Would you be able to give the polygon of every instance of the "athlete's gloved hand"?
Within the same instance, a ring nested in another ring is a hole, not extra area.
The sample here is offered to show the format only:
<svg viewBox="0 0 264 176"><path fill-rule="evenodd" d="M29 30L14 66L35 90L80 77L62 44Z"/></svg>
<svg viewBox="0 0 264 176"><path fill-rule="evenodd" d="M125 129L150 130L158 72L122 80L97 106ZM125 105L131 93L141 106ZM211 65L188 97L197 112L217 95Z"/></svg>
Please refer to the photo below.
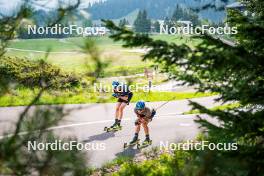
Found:
<svg viewBox="0 0 264 176"><path fill-rule="evenodd" d="M151 114L151 118L153 118L156 114L156 110L154 109L153 109Z"/></svg>
<svg viewBox="0 0 264 176"><path fill-rule="evenodd" d="M111 95L114 96L112 97L118 98L118 95L115 93Z"/></svg>
<svg viewBox="0 0 264 176"><path fill-rule="evenodd" d="M150 121L152 121L154 116L156 115L156 110L153 109L151 114Z"/></svg>

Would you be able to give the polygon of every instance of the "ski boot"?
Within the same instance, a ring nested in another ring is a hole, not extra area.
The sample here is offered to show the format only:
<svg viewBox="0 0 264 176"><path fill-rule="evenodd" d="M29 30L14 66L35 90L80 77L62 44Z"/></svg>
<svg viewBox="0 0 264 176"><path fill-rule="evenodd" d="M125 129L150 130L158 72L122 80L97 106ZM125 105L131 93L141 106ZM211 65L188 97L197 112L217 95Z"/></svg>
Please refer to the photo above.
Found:
<svg viewBox="0 0 264 176"><path fill-rule="evenodd" d="M148 139L145 139L142 144L137 144L137 148L140 149L144 148L152 144L152 140Z"/></svg>
<svg viewBox="0 0 264 176"><path fill-rule="evenodd" d="M116 123L114 124L110 127L106 127L105 126L104 131L109 132L113 132L111 131L115 132L121 130L122 130L122 126Z"/></svg>
<svg viewBox="0 0 264 176"><path fill-rule="evenodd" d="M124 149L130 147L132 147L139 144L140 139L137 138L139 137L134 137L133 140L128 143L124 143Z"/></svg>

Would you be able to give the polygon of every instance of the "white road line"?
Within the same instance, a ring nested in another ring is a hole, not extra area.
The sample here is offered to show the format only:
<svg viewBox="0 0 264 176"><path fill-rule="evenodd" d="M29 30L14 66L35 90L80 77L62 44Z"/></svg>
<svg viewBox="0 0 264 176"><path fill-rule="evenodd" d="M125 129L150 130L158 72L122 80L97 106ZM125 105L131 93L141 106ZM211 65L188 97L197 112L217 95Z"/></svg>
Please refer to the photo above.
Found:
<svg viewBox="0 0 264 176"><path fill-rule="evenodd" d="M99 121L85 122L72 124L66 125L57 126L48 128L47 130L51 130L64 128L78 126L82 126L86 125L97 124L104 123L113 122L113 120L101 120L103 121ZM122 121L128 121L132 119L129 118L126 118L122 119Z"/></svg>
<svg viewBox="0 0 264 176"><path fill-rule="evenodd" d="M50 52L46 51L34 50L25 49L11 48L5 48L8 50L12 50L25 52L29 52L42 53L58 54L74 54L83 53L80 51L75 51L69 52L71 51L67 52Z"/></svg>
<svg viewBox="0 0 264 176"><path fill-rule="evenodd" d="M191 126L191 124L189 123L180 123L179 126L183 126L188 127L186 126Z"/></svg>
<svg viewBox="0 0 264 176"><path fill-rule="evenodd" d="M101 121L93 121L87 122L77 123L66 125L62 125L48 128L47 130L51 130L64 128L78 126L82 126L95 124L99 124L104 123L113 122L113 120L103 120ZM167 115L162 115L160 116L155 116L157 117L161 117L163 118L155 118L158 120L173 118L175 118L175 116ZM133 118L126 118L122 119L122 121L129 121L135 119ZM182 115L180 114L173 114L176 115ZM164 116L166 116L166 117L162 117Z"/></svg>
<svg viewBox="0 0 264 176"><path fill-rule="evenodd" d="M99 124L104 123L113 122L113 120L102 120L100 121L92 121L88 122L76 123L65 125L56 126L48 128L47 130L53 130L65 128L80 126L90 125L95 124ZM153 120L161 120L175 118L175 116L173 115L178 115L185 116L187 115L177 114L171 115L169 114L164 114L162 115L153 117L156 118ZM0 139L7 137L10 137L14 134L6 134L8 135L0 136ZM134 120L134 118L126 118L122 119L122 121L127 121ZM28 134L28 132L20 132L19 135L24 135ZM180 126L182 126L181 124Z"/></svg>

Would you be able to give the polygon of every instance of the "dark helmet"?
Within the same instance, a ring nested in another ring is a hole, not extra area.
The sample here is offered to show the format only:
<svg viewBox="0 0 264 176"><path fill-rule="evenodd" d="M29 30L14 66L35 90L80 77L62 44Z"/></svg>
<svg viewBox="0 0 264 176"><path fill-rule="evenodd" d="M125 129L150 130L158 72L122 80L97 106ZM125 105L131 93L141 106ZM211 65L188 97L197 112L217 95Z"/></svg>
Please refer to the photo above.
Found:
<svg viewBox="0 0 264 176"><path fill-rule="evenodd" d="M141 110L145 108L145 102L142 100L138 101L136 104L136 108L137 110Z"/></svg>
<svg viewBox="0 0 264 176"><path fill-rule="evenodd" d="M112 84L113 87L115 88L121 84L117 81L113 81Z"/></svg>

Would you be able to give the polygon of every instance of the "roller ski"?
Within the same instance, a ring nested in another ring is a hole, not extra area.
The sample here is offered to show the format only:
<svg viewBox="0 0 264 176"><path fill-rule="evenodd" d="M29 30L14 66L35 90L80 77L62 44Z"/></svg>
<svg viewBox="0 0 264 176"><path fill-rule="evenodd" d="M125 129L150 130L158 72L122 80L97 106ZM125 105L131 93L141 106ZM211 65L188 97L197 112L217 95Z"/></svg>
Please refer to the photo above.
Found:
<svg viewBox="0 0 264 176"><path fill-rule="evenodd" d="M145 140L142 144L138 143L137 145L137 149L140 149L145 148L151 145L152 145L152 140Z"/></svg>
<svg viewBox="0 0 264 176"><path fill-rule="evenodd" d="M124 143L124 147L123 145L124 149L131 147L132 147L139 144L140 139L139 139L135 137L134 137L132 141L128 143Z"/></svg>
<svg viewBox="0 0 264 176"><path fill-rule="evenodd" d="M121 130L122 130L122 126L117 124L115 124L110 127L104 127L104 131L109 132L115 132Z"/></svg>

